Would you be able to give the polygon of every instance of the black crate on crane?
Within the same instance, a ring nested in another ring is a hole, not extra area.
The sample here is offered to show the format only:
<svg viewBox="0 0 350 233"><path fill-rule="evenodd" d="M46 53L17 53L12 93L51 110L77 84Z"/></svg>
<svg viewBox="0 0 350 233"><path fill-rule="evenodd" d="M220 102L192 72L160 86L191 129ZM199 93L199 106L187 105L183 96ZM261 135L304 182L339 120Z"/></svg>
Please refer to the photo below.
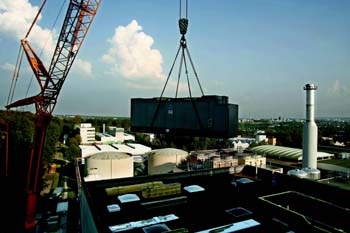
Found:
<svg viewBox="0 0 350 233"><path fill-rule="evenodd" d="M206 95L201 97L183 98L171 98L167 97L157 98L135 98L131 99L131 131L136 132L168 134L183 136L194 136L220 138L227 138L236 136L238 128L238 104L229 104L227 96Z"/></svg>
<svg viewBox="0 0 350 233"><path fill-rule="evenodd" d="M131 98L131 131L136 132L166 134L170 134L176 136L195 136L204 137L227 138L232 137L237 135L238 127L238 105L228 103L228 96L206 95L205 96L201 85L189 51L187 42L185 36L189 22L187 16L188 1L186 0L186 17L182 19L181 14L182 10L180 0L180 17L178 22L181 36L180 43L174 60L162 91L160 97L148 98ZM180 59L175 98L163 97L164 92L177 59L180 54ZM178 98L179 85L181 74L183 70L184 67L184 72L186 76L189 93L188 97ZM201 97L192 97L191 83L188 70L188 66L192 67L193 72L199 86L201 93Z"/></svg>

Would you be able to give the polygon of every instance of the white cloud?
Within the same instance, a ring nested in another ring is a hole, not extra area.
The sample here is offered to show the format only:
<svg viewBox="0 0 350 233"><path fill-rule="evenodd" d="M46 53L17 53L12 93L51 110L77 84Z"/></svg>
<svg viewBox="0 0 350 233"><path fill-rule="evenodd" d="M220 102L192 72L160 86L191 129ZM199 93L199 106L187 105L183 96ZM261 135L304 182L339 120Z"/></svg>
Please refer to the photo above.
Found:
<svg viewBox="0 0 350 233"><path fill-rule="evenodd" d="M0 32L19 41L24 38L32 23L40 7L32 6L27 0L1 0L0 5ZM52 57L54 50L56 46L56 38L58 38L57 34L46 28L43 28L35 24L31 32L28 37L28 41L33 48L37 55L40 56L44 64L48 67ZM82 72L84 74L92 75L92 67L90 63L86 61L79 59L75 59L78 64L73 64L73 68L78 71ZM37 23L41 20L41 15L39 15ZM44 47L44 51L41 57L41 51Z"/></svg>
<svg viewBox="0 0 350 233"><path fill-rule="evenodd" d="M38 7L33 6L26 0L2 0L0 4L0 28L1 32L5 33L15 38L20 39L24 37L31 23L35 16L38 11ZM40 16L39 19L40 21Z"/></svg>
<svg viewBox="0 0 350 233"><path fill-rule="evenodd" d="M74 63L76 64L73 64L73 68L74 72L82 74L86 76L91 77L93 76L92 67L91 63L85 60L80 59L76 58Z"/></svg>
<svg viewBox="0 0 350 233"><path fill-rule="evenodd" d="M153 86L156 82L158 86L160 81L165 81L162 66L163 60L160 51L152 48L154 41L152 37L142 32L142 27L138 24L136 20L132 20L127 26L120 26L115 29L115 33L112 38L109 39L110 47L106 54L101 57L103 61L111 65L111 72L121 74L124 78L128 80L130 86L136 87L149 88L144 85Z"/></svg>
<svg viewBox="0 0 350 233"><path fill-rule="evenodd" d="M346 84L345 85L341 84L339 80L335 80L331 87L328 88L328 93L332 95L346 95L350 93L350 83Z"/></svg>
<svg viewBox="0 0 350 233"><path fill-rule="evenodd" d="M33 6L26 0L3 0L0 5L0 32L19 41L19 40L24 38L32 23L37 13L39 8L37 6ZM52 33L49 29L42 28L36 24L29 35L28 40L38 55L39 55L39 49L42 49L45 45L44 56L44 61L49 61L55 46ZM39 15L37 23L42 18Z"/></svg>
<svg viewBox="0 0 350 233"><path fill-rule="evenodd" d="M14 71L15 67L14 65L9 63L6 63L0 66L1 68L2 69L8 71Z"/></svg>

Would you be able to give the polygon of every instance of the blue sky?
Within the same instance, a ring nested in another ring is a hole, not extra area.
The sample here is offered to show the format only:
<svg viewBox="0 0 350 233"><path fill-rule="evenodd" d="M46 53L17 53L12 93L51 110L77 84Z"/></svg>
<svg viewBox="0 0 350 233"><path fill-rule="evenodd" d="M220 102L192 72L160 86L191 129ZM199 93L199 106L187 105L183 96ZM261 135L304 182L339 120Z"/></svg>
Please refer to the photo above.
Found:
<svg viewBox="0 0 350 233"><path fill-rule="evenodd" d="M305 92L302 87L307 83L315 83L318 87L316 94L316 117L350 117L350 1L345 0L189 0L187 44L202 86L206 95L228 95L230 103L239 104L239 116L256 118L285 117L296 117L301 118L305 116ZM109 116L130 116L130 98L146 97L159 97L179 45L180 36L177 23L179 16L179 0L102 0L99 10L60 93L54 114L92 115ZM6 104L20 40L25 34L42 0L1 0L0 5L0 108L3 109ZM65 5L54 30L50 32L63 1L48 0L37 25L28 39L39 54L43 47L42 59L48 65L66 9ZM28 62L24 59L14 100L24 98L32 73L28 66ZM166 96L174 97L177 77L179 60L177 62L166 89ZM192 70L189 68L193 96L201 96ZM180 97L188 96L185 74L181 74ZM33 80L28 96L38 94L37 83Z"/></svg>

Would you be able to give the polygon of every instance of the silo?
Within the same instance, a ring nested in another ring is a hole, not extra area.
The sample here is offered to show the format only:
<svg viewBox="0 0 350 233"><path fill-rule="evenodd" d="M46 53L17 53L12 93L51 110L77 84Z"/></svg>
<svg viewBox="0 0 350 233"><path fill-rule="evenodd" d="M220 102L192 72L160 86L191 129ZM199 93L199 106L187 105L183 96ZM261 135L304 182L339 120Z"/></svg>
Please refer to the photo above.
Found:
<svg viewBox="0 0 350 233"><path fill-rule="evenodd" d="M320 179L320 170L319 170L315 168L303 168L302 170L306 172L307 174L307 178L314 180L316 180Z"/></svg>
<svg viewBox="0 0 350 233"><path fill-rule="evenodd" d="M129 177L133 177L133 157L127 153L117 152L100 152L87 157L87 170L89 174L86 178L86 180L92 180L109 179Z"/></svg>
<svg viewBox="0 0 350 233"><path fill-rule="evenodd" d="M163 174L171 172L173 172L177 165L178 165L184 160L186 160L188 153L186 151L174 148L162 148L164 149L159 149L150 151L148 154L148 173L149 175L158 174Z"/></svg>

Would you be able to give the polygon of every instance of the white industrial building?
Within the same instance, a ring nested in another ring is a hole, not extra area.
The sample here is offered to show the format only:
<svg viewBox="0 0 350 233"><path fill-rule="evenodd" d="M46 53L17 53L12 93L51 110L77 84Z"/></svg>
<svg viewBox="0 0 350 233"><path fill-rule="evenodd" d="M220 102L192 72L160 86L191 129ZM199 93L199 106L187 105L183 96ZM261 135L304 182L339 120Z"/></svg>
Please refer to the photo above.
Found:
<svg viewBox="0 0 350 233"><path fill-rule="evenodd" d="M229 139L232 144L233 148L233 149L238 150L243 150L249 148L250 144L257 141L256 140L255 138L247 138L239 136L238 137L230 138Z"/></svg>
<svg viewBox="0 0 350 233"><path fill-rule="evenodd" d="M135 141L135 136L124 132L124 128L120 128L112 126L109 126L107 132L97 133L96 134L96 143L104 144L121 143L128 141Z"/></svg>
<svg viewBox="0 0 350 233"><path fill-rule="evenodd" d="M123 136L124 142L127 141L135 141L135 136L131 134L124 133Z"/></svg>
<svg viewBox="0 0 350 233"><path fill-rule="evenodd" d="M265 156L257 155L240 155L238 159L238 164L241 165L246 165L262 167L266 167L266 158Z"/></svg>
<svg viewBox="0 0 350 233"><path fill-rule="evenodd" d="M112 126L108 127L108 129L106 133L105 131L105 127L103 124L103 132L101 133L97 133L91 123L83 123L75 125L75 128L79 128L80 129L81 143L83 145L96 144L94 143L102 144L106 144L121 143L126 142L135 141L135 136L124 132L124 128L120 128Z"/></svg>
<svg viewBox="0 0 350 233"><path fill-rule="evenodd" d="M107 131L107 135L108 134L114 137L115 137L115 142L119 143L127 141L135 141L135 136L130 134L128 134L124 132L124 128L120 128L112 126L109 126Z"/></svg>
<svg viewBox="0 0 350 233"><path fill-rule="evenodd" d="M265 133L266 132L262 130L258 130L256 133L256 143L266 142L267 144L268 140L268 139Z"/></svg>
<svg viewBox="0 0 350 233"><path fill-rule="evenodd" d="M123 142L124 140L124 128L120 128L113 126L109 126L107 132L110 135L116 138L116 142Z"/></svg>
<svg viewBox="0 0 350 233"><path fill-rule="evenodd" d="M116 137L111 135L107 133L96 133L96 143L99 144L108 144L117 143L121 143L124 141L120 140L116 140L118 139Z"/></svg>
<svg viewBox="0 0 350 233"><path fill-rule="evenodd" d="M95 128L91 126L93 125L90 123L83 123L76 125L75 128L79 128L80 132L81 140L81 144L91 144L95 142Z"/></svg>

